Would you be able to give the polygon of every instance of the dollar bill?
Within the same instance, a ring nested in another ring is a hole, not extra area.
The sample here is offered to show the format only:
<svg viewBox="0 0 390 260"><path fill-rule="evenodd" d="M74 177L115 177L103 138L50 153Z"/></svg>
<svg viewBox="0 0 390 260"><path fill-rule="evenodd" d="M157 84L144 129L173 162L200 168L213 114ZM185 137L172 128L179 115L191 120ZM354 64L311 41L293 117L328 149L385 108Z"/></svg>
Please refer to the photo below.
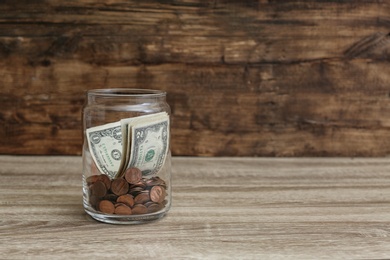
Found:
<svg viewBox="0 0 390 260"><path fill-rule="evenodd" d="M118 173L119 168L122 160L123 160L122 134L121 123L119 122L115 122L99 126L94 127L86 129L86 134L90 152L94 161L100 172L106 174L111 178L115 178Z"/></svg>
<svg viewBox="0 0 390 260"><path fill-rule="evenodd" d="M136 167L140 169L144 176L157 174L163 165L167 155L170 135L169 128L169 114L163 113L142 122L142 120L133 125L129 125L128 130L128 137L131 143L129 143L130 153L126 169L132 167Z"/></svg>
<svg viewBox="0 0 390 260"><path fill-rule="evenodd" d="M121 124L122 136L123 147L122 149L123 159L121 163L120 167L118 171L118 177L127 169L125 168L128 164L131 156L131 149L130 151L131 143L131 129L138 124L146 124L150 122L151 123L159 120L163 118L165 119L168 118L168 114L165 112L162 112L158 113L139 116L137 117L127 118L120 120Z"/></svg>
<svg viewBox="0 0 390 260"><path fill-rule="evenodd" d="M140 168L144 175L150 175L158 173L165 161L168 150L170 132L169 131L169 115L165 112L123 119L117 122L89 128L86 130L86 134L90 152L95 163L100 172L106 174L112 179L122 177L126 169L130 167L136 167Z"/></svg>

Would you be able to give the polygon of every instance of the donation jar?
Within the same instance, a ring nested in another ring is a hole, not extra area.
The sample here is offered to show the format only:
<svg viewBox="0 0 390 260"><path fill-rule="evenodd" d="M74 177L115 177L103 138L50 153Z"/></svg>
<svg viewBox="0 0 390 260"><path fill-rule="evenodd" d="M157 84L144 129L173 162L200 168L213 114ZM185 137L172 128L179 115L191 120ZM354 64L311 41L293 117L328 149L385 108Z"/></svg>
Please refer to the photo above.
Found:
<svg viewBox="0 0 390 260"><path fill-rule="evenodd" d="M85 211L93 218L102 222L116 224L138 224L160 219L169 211L171 204L171 164L170 141L170 108L166 101L166 92L157 90L117 88L118 89L97 89L87 91L86 103L83 109L83 203Z"/></svg>

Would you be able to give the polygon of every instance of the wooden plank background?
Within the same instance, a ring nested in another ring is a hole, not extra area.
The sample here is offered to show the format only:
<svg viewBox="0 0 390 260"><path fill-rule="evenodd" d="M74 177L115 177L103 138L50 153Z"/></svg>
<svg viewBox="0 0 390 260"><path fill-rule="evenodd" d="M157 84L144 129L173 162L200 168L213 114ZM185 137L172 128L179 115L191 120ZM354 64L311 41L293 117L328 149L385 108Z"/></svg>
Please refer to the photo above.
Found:
<svg viewBox="0 0 390 260"><path fill-rule="evenodd" d="M390 152L390 35L390 2L369 0L349 1L242 1L158 0L138 1L110 0L26 1L0 1L0 154L80 154L82 141L81 114L85 91L94 88L128 87L160 89L168 91L168 101L172 109L172 151L174 155L217 156L384 156Z"/></svg>

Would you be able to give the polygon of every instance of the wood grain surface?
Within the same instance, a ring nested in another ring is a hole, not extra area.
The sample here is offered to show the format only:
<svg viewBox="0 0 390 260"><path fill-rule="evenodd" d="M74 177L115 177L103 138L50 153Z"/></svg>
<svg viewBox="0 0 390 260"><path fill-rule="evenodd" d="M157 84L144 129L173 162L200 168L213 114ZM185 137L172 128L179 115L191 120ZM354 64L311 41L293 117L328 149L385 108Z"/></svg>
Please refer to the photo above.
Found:
<svg viewBox="0 0 390 260"><path fill-rule="evenodd" d="M390 158L353 159L261 158L207 158L173 157L173 207L164 219L147 224L133 226L102 224L87 217L82 208L81 175L81 157L54 157L0 156L0 259L142 259L146 258L167 259L381 259L390 258Z"/></svg>
<svg viewBox="0 0 390 260"><path fill-rule="evenodd" d="M61 154L76 155L81 153L81 111L86 90L96 88L128 87L161 89L168 91L168 101L172 108L172 151L174 155L231 156L384 156L390 152L389 58L390 48L389 32L390 6L388 1L365 0L353 1L235 1L174 0L170 1L76 0L65 1L51 0L47 1L5 1L0 6L0 136L0 154Z"/></svg>

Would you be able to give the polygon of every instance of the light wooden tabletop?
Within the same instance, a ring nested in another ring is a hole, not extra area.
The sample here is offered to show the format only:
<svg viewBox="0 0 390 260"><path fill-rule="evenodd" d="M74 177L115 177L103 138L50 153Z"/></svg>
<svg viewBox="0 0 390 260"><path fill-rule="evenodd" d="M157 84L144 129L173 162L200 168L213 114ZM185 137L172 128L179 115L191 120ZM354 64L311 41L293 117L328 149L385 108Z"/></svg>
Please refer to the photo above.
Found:
<svg viewBox="0 0 390 260"><path fill-rule="evenodd" d="M104 224L93 220L85 214L82 205L81 178L81 157L64 157L0 156L0 259L138 259L145 258L168 259L310 259L328 258L333 259L371 259L390 258L390 158L355 159L345 158L211 158L173 157L173 205L167 216L158 221L141 225L120 225Z"/></svg>

